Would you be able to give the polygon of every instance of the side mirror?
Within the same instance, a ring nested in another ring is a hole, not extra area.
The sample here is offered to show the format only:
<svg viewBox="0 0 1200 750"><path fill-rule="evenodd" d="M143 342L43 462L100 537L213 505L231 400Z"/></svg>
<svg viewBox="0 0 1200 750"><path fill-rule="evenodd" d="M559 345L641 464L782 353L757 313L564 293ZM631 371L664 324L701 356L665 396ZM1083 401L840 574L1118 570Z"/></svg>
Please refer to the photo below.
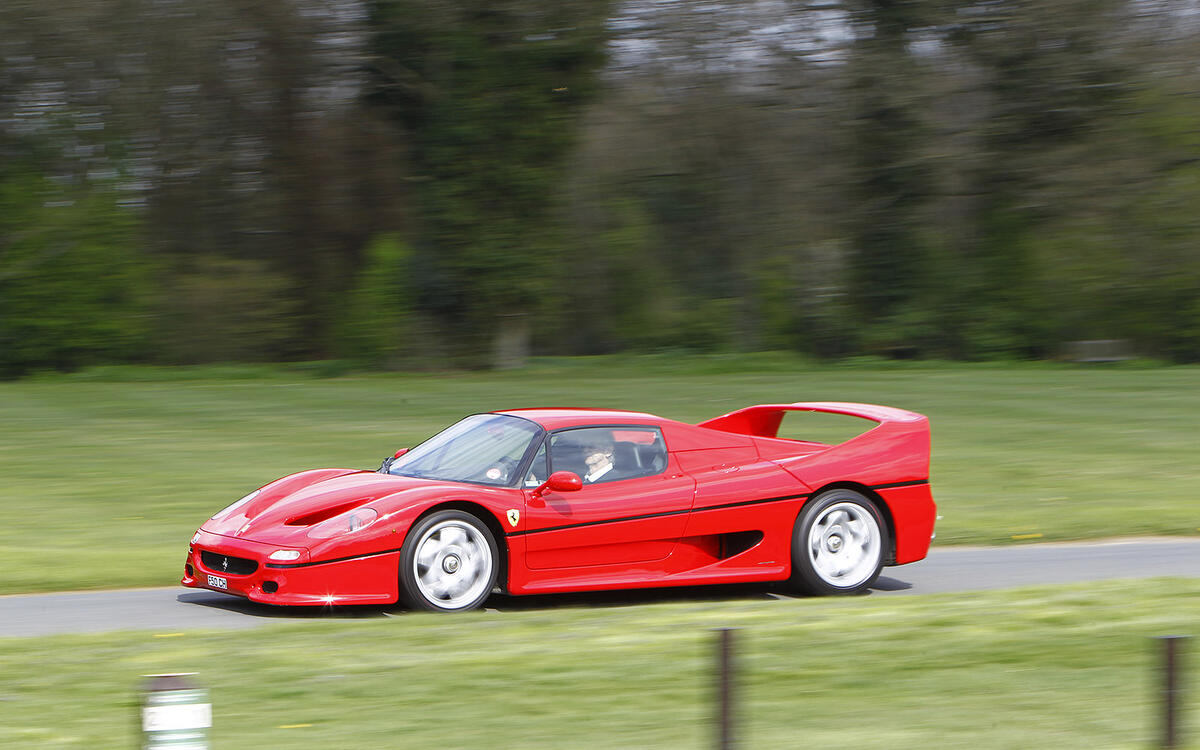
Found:
<svg viewBox="0 0 1200 750"><path fill-rule="evenodd" d="M547 491L560 492L570 492L582 489L582 480L579 475L569 471L559 471L551 474L545 482L533 490L532 497L542 497Z"/></svg>
<svg viewBox="0 0 1200 750"><path fill-rule="evenodd" d="M401 456L408 452L409 448L402 448L395 453L392 457L388 457L384 459L380 467L377 471L381 473L387 473L392 463Z"/></svg>

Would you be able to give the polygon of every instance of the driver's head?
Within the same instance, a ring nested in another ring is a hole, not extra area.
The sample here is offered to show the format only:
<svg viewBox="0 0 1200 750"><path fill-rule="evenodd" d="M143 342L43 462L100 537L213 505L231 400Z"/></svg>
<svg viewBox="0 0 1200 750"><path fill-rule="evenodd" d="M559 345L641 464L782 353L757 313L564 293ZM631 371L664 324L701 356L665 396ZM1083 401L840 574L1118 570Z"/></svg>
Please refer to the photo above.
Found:
<svg viewBox="0 0 1200 750"><path fill-rule="evenodd" d="M612 462L613 448L611 444L606 444L594 443L585 447L584 451L585 463L591 468Z"/></svg>

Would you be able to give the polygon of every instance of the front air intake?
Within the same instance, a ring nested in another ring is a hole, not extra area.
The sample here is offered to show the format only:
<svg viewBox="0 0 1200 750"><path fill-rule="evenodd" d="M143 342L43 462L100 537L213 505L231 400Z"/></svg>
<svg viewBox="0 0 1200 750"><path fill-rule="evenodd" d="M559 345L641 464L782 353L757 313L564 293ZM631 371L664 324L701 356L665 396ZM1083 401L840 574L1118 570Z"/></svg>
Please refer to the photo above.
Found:
<svg viewBox="0 0 1200 750"><path fill-rule="evenodd" d="M201 561L207 569L217 573L222 573L232 575L249 575L255 572L259 566L255 560L224 555L206 550L201 550Z"/></svg>

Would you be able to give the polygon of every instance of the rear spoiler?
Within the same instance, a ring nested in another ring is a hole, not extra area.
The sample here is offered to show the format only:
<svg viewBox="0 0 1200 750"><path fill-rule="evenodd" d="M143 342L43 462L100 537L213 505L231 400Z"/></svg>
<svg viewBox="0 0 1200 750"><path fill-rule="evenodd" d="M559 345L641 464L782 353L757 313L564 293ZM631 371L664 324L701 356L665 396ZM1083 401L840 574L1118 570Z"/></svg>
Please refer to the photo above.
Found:
<svg viewBox="0 0 1200 750"><path fill-rule="evenodd" d="M769 404L748 407L702 422L697 426L733 433L758 437L775 438L785 413L791 411L825 412L867 419L881 424L911 422L926 422L925 416L913 412L879 405L845 402L799 402L788 404Z"/></svg>

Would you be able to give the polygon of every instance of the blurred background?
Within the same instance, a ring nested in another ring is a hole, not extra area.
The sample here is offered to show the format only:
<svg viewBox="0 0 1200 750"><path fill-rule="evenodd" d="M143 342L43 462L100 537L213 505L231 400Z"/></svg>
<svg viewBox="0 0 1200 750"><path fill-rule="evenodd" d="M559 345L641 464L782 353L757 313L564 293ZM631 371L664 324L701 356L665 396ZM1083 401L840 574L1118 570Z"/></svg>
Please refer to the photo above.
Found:
<svg viewBox="0 0 1200 750"><path fill-rule="evenodd" d="M1120 339L1140 355L1180 362L1200 361L1200 4L1194 0L302 0L5 0L0 6L0 375L110 363L338 360L381 369L510 366L530 355L660 350L741 351L784 349L830 359L864 355L978 360L1057 357L1069 340Z"/></svg>

